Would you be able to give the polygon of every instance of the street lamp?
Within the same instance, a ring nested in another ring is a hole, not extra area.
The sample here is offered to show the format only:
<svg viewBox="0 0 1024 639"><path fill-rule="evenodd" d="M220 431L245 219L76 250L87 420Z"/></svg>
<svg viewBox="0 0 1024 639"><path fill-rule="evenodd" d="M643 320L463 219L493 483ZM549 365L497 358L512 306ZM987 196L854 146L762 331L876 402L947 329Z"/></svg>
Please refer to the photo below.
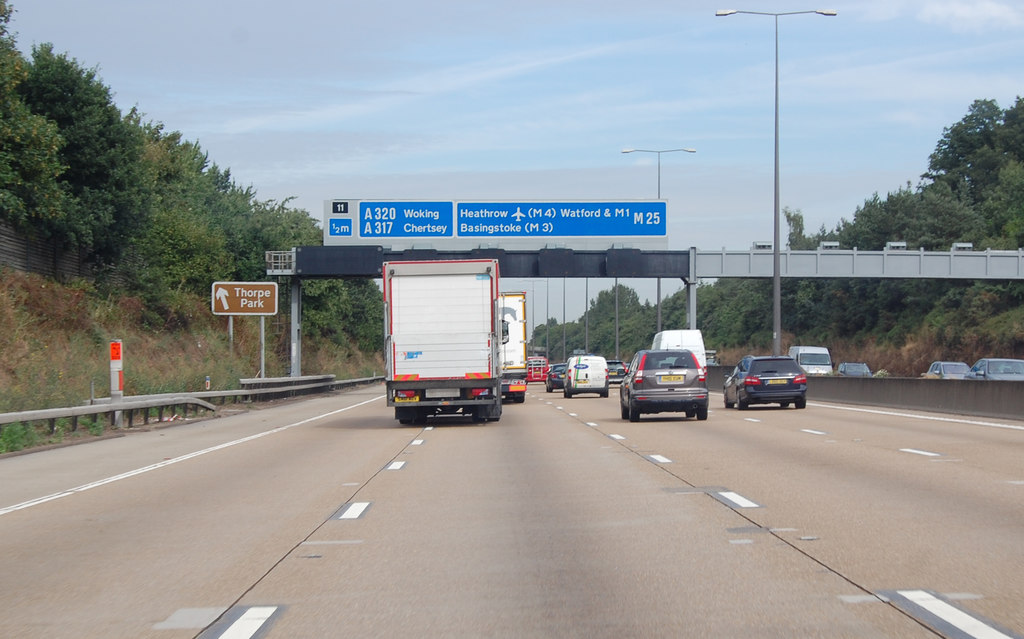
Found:
<svg viewBox="0 0 1024 639"><path fill-rule="evenodd" d="M696 153L696 150L692 148L683 148L659 150L639 149L628 148L622 150L622 153L632 153L636 152L653 153L657 154L658 169L657 198L661 200L661 157L662 153L679 152ZM660 332L662 328L661 299L661 277L657 278L657 288L656 292L657 302L657 331ZM616 299L617 301L618 290L616 285Z"/></svg>
<svg viewBox="0 0 1024 639"><path fill-rule="evenodd" d="M658 169L657 196L659 200L661 197L661 157L662 153L679 152L696 153L696 150L692 148L683 148L659 150L639 149L628 148L621 150L623 154L636 152L653 153L657 154Z"/></svg>
<svg viewBox="0 0 1024 639"><path fill-rule="evenodd" d="M718 10L715 15L720 17L736 14L764 15L774 17L775 27L775 92L774 153L774 229L773 252L773 355L781 355L781 302L780 247L780 194L779 149L779 65L778 20L779 16L806 14L816 14L826 16L837 16L837 10L811 10L775 13L769 12L731 10Z"/></svg>

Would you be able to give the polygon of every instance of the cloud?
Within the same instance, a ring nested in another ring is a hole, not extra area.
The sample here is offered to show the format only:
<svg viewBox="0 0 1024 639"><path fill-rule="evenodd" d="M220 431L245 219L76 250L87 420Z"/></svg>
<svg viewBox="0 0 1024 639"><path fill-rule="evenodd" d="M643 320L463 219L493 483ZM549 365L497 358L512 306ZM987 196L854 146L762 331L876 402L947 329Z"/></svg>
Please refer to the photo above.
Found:
<svg viewBox="0 0 1024 639"><path fill-rule="evenodd" d="M1024 9L993 0L932 0L921 7L917 13L917 18L926 23L946 26L957 32L964 33L979 33L998 30L1017 29L1024 25Z"/></svg>

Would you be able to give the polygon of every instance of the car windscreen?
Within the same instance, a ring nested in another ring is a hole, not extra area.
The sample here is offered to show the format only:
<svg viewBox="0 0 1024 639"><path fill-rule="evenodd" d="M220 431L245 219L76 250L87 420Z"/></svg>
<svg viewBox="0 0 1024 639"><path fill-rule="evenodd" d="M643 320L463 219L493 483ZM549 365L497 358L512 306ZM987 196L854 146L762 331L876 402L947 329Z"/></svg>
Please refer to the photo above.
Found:
<svg viewBox="0 0 1024 639"><path fill-rule="evenodd" d="M941 369L944 374L963 374L967 373L971 369L964 363L955 363L953 364L947 364L941 365Z"/></svg>
<svg viewBox="0 0 1024 639"><path fill-rule="evenodd" d="M696 367L693 354L689 351L656 351L647 354L644 365L648 369L694 368Z"/></svg>
<svg viewBox="0 0 1024 639"><path fill-rule="evenodd" d="M824 353L800 353L800 363L806 365L823 365L827 366L831 364L829 356Z"/></svg>
<svg viewBox="0 0 1024 639"><path fill-rule="evenodd" d="M770 375L774 374L781 375L798 374L803 373L793 360L755 360L751 364L749 373L753 375Z"/></svg>

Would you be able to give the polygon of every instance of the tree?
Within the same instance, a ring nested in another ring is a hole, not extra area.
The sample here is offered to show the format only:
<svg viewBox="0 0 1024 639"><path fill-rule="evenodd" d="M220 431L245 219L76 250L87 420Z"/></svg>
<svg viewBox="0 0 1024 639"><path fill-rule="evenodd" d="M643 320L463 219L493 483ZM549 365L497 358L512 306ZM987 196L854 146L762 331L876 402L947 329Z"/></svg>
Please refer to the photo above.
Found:
<svg viewBox="0 0 1024 639"><path fill-rule="evenodd" d="M67 168L58 178L65 195L65 214L53 220L48 229L54 237L89 250L95 262L108 264L116 261L130 238L145 225L148 219L150 199L143 188L142 171L143 132L131 118L123 118L113 102L110 90L100 82L95 69L84 69L75 60L53 52L52 45L46 44L33 48L33 58L26 79L18 88L22 98L32 111L57 124L64 143L60 150L61 161Z"/></svg>
<svg viewBox="0 0 1024 639"><path fill-rule="evenodd" d="M40 115L33 114L22 98L19 90L28 76L24 59L15 47L15 42L8 30L12 9L5 0L0 0L0 218L24 232L37 232L47 225L57 223L65 217L62 192L56 181L64 169L59 156L62 143L57 126Z"/></svg>
<svg viewBox="0 0 1024 639"><path fill-rule="evenodd" d="M986 191L993 183L1005 159L997 147L997 134L1003 120L1003 114L994 100L976 100L970 107L966 116L959 122L944 129L943 135L929 159L929 171L923 177L946 184L952 192L972 202L981 202Z"/></svg>

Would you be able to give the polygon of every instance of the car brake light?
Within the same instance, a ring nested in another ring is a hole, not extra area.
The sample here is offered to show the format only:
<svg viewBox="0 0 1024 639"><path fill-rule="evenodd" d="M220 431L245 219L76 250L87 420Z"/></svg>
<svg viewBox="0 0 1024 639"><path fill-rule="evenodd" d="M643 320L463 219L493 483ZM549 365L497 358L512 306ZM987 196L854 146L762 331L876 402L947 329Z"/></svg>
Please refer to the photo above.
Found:
<svg viewBox="0 0 1024 639"><path fill-rule="evenodd" d="M744 386L756 386L761 384L761 380L756 376L750 375L748 374L744 379Z"/></svg>
<svg viewBox="0 0 1024 639"><path fill-rule="evenodd" d="M802 374L796 376L793 380L794 385L795 384L805 384L807 383L807 379L806 375Z"/></svg>
<svg viewBox="0 0 1024 639"><path fill-rule="evenodd" d="M698 371L699 381L702 382L706 382L706 368L702 367L695 353L690 352L692 357L695 365Z"/></svg>
<svg viewBox="0 0 1024 639"><path fill-rule="evenodd" d="M635 374L634 379L635 382L639 382L642 381L644 368L645 367L646 353L641 358L641 359L638 363Z"/></svg>

